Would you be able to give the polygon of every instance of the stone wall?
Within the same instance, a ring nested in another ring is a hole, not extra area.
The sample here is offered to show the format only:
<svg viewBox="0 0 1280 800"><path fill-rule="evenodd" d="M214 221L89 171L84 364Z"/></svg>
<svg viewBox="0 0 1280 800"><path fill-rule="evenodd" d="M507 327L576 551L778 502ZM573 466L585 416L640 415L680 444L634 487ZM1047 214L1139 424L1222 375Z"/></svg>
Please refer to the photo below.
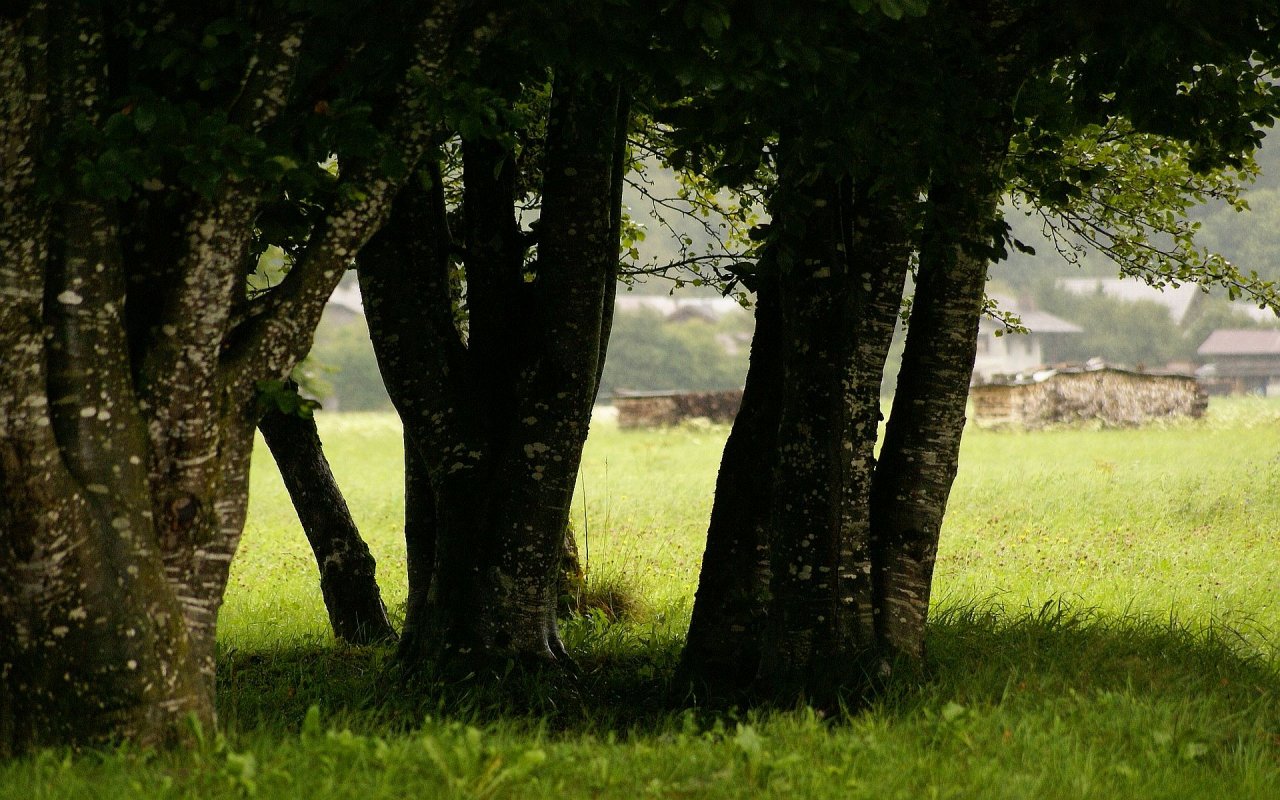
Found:
<svg viewBox="0 0 1280 800"><path fill-rule="evenodd" d="M976 386L971 391L975 423L983 428L1005 425L1034 429L1048 425L1097 420L1108 426L1123 427L1140 425L1154 419L1184 416L1200 417L1207 406L1207 396L1191 376L1136 373L1110 368L1096 370L1057 372L1038 382L1018 384Z"/></svg>
<svg viewBox="0 0 1280 800"><path fill-rule="evenodd" d="M618 392L612 401L618 410L618 424L620 428L652 427L677 424L690 418L705 418L713 422L730 422L734 419L742 398L742 389L733 390L701 392L652 392L636 393Z"/></svg>

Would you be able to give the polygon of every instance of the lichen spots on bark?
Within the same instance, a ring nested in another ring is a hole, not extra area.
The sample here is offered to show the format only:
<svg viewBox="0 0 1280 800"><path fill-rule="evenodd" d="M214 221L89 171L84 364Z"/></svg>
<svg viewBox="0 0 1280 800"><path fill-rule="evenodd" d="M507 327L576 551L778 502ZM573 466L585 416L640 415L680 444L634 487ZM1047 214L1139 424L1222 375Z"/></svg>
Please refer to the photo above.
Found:
<svg viewBox="0 0 1280 800"><path fill-rule="evenodd" d="M463 141L464 248L468 315L465 342L455 324L449 280L452 234L446 224L438 170L433 165L430 191L414 183L396 198L389 223L360 256L360 276L379 364L405 427L412 492L429 500L415 503L405 523L410 550L410 596L400 654L404 664L474 671L511 663L572 671L556 622L569 505L604 351L606 306L616 274L619 165L614 157L626 132L617 85L597 75L557 74L548 123L536 261L525 265L529 241L515 223L516 183L513 162L499 144L478 137Z"/></svg>
<svg viewBox="0 0 1280 800"><path fill-rule="evenodd" d="M301 169L291 138L269 130L283 113L314 16L284 14L261 25L196 91L180 77L153 87L144 78L148 48L111 40L126 27L143 37L155 33L151 6L111 9L111 21L93 3L61 11L38 1L0 19L0 237L6 256L0 263L0 348L6 360L0 383L0 680L0 750L123 739L143 744L161 744L186 729L189 715L212 728L215 625L229 566L243 528L257 380L286 375L303 352L333 283L383 216L400 177L380 164L339 177L338 191L318 201L311 239L283 286L250 301L242 284L263 210L281 198L280 172ZM227 162L176 163L163 134L147 129L157 104L186 119L163 119L162 124L214 122L206 150L239 154ZM455 33L456 3L438 3L418 14L426 18L403 60L439 75ZM406 75L411 90L388 100L389 147L413 163L436 131L406 100L423 87ZM126 132L145 153L126 170L111 149ZM179 32L208 21L176 11L165 24ZM35 164L49 167L51 191L37 190Z"/></svg>

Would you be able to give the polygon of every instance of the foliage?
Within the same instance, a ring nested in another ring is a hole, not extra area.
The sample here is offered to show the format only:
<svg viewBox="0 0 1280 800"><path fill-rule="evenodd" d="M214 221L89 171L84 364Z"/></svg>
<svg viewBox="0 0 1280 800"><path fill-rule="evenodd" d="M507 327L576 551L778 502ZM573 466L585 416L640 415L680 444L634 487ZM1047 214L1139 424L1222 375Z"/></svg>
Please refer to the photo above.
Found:
<svg viewBox="0 0 1280 800"><path fill-rule="evenodd" d="M258 408L261 413L276 411L289 416L297 416L308 420L320 406L318 402L301 395L297 384L292 381L260 380L256 385L258 392Z"/></svg>
<svg viewBox="0 0 1280 800"><path fill-rule="evenodd" d="M1210 203L1192 211L1192 216L1201 223L1200 238L1204 244L1247 270L1256 271L1268 280L1280 280L1280 244L1272 234L1280 224L1280 146L1273 142L1269 147L1264 140L1264 146L1255 154L1258 171L1253 182L1240 192L1243 209L1224 203Z"/></svg>
<svg viewBox="0 0 1280 800"><path fill-rule="evenodd" d="M1195 148L1189 143L1135 131L1127 121L1113 118L1103 125L1091 124L1065 139L1030 128L1015 135L1010 146L1010 160L1016 172L1010 188L1014 204L1032 203L1054 248L1071 263L1087 250L1099 251L1117 265L1122 274L1137 277L1156 287L1186 283L1225 287L1231 300L1243 296L1260 304L1280 303L1273 285L1254 271L1243 273L1222 255L1205 249L1196 238L1201 224L1188 216L1191 209L1213 198L1238 211L1246 207L1239 190L1258 170L1247 154L1238 166L1200 173L1194 169ZM1029 247L1014 238L1014 246L1025 250Z"/></svg>
<svg viewBox="0 0 1280 800"><path fill-rule="evenodd" d="M345 411L390 411L391 401L387 394L369 338L368 326L363 316L357 316L349 320L322 319L307 362L323 386L319 398L327 409Z"/></svg>
<svg viewBox="0 0 1280 800"><path fill-rule="evenodd" d="M618 313L614 319L609 351L601 381L599 398L606 401L616 389L645 390L709 390L741 388L746 370L747 354L745 343L737 342L738 351L730 354L717 336L732 335L734 323L714 325L704 321L665 322L658 313L637 313Z"/></svg>
<svg viewBox="0 0 1280 800"><path fill-rule="evenodd" d="M624 199L627 204L621 240L622 279L633 286L645 275L669 279L672 288L711 286L726 294L732 292L744 303L748 296L736 273L754 259L758 245L751 234L763 217L762 199L753 187L723 188L698 172L673 166L665 149L665 137L671 132L651 120L641 118L631 142L632 159Z"/></svg>

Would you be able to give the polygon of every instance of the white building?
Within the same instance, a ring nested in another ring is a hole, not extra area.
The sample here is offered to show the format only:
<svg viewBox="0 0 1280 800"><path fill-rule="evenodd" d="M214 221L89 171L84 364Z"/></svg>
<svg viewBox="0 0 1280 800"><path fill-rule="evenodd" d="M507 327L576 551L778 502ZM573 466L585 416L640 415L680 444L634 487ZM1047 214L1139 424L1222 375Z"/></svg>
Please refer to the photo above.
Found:
<svg viewBox="0 0 1280 800"><path fill-rule="evenodd" d="M973 384L983 384L991 382L999 376L1009 376L1034 371L1050 363L1058 361L1056 346L1062 336L1083 332L1079 326L1043 311L1021 308L1019 304L1006 298L995 298L999 309L1017 315L1028 333L1013 333L1005 330L1005 325L984 315L980 323L973 377Z"/></svg>
<svg viewBox="0 0 1280 800"><path fill-rule="evenodd" d="M628 313L647 312L659 314L665 318L673 320L699 318L709 321L716 321L727 315L751 313L733 297L700 295L696 296L648 295L619 291L615 300L615 313Z"/></svg>

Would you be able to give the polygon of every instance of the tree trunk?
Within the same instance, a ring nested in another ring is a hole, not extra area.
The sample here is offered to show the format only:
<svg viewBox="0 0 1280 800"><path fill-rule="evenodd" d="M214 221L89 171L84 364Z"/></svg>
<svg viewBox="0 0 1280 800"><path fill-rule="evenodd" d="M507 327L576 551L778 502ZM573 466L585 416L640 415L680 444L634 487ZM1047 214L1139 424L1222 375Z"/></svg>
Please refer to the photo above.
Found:
<svg viewBox="0 0 1280 800"><path fill-rule="evenodd" d="M213 724L213 699L202 677L202 666L190 646L178 600L165 578L158 552L146 543L151 531L143 514L151 497L103 497L53 469L31 470L36 463L51 468L49 453L20 453L7 449L2 477L5 539L2 622L4 635L2 705L8 718L0 722L0 753L10 754L40 744L97 743L119 738L145 745L162 745L179 739L189 714L207 726Z"/></svg>
<svg viewBox="0 0 1280 800"><path fill-rule="evenodd" d="M189 714L207 725L213 722L213 698L184 620L183 605L165 574L157 534L146 427L133 390L123 326L124 289L114 215L109 203L71 193L57 203L45 203L36 190L35 167L46 122L91 114L98 100L101 57L100 21L91 7L55 14L40 6L21 19L0 18L0 82L5 88L0 134L0 155L7 172L0 180L0 295L0 351L6 354L0 377L0 754L11 754L35 745L98 742L117 737L157 745L178 737ZM207 516L190 520L201 537L214 538Z"/></svg>
<svg viewBox="0 0 1280 800"><path fill-rule="evenodd" d="M314 234L279 288L255 302L245 303L244 269L262 200L284 192L267 178L237 173L193 192L180 166L144 149L135 166L105 182L82 167L118 163L119 98L152 87L129 83L148 68L130 60L136 42L119 40L121 8L97 3L29 3L0 16L0 297L0 518L0 754L41 745L73 746L123 740L146 747L176 741L196 725L214 726L216 618L244 521L255 414L254 383L284 377L305 351L325 299L389 203L396 181L376 168L343 176L333 206L316 215ZM286 16L259 32L250 61L225 68L243 78L233 100L215 90L188 97L172 85L158 87L159 100L218 119L265 152L290 137L266 130L284 112L309 15ZM456 19L456 6L443 2L422 13L397 108L386 110L394 148L412 166L431 138L417 101L423 80L440 78ZM154 182L170 208L120 224L119 196L144 205ZM169 28L179 36L203 29L207 20L174 13ZM129 279L154 280L135 297Z"/></svg>
<svg viewBox="0 0 1280 800"><path fill-rule="evenodd" d="M425 606L435 569L437 528L436 514L437 500L427 463L419 452L415 443L406 430L404 438L405 483L405 525L407 580L408 588L407 609ZM429 641L429 635L423 632L415 614L407 614L402 631L401 653L420 652Z"/></svg>
<svg viewBox="0 0 1280 800"><path fill-rule="evenodd" d="M321 589L333 632L338 638L355 646L395 640L396 636L388 618L375 577L376 561L361 537L325 457L315 420L272 409L263 416L258 425L279 469L320 570Z"/></svg>
<svg viewBox="0 0 1280 800"><path fill-rule="evenodd" d="M875 477L873 501L878 637L888 654L907 663L919 662L924 653L924 632L940 529L956 470L990 254L989 226L997 211L996 194L975 178L962 182L936 185L932 188L907 341L890 418Z"/></svg>
<svg viewBox="0 0 1280 800"><path fill-rule="evenodd" d="M857 208L849 180L804 188L782 171L779 191L780 242L784 373L771 524L771 594L760 672L761 688L776 698L789 699L799 695L818 703L831 703L845 691L864 688L882 669L875 646L870 541L870 495L883 363L897 310L891 299L900 295L906 260L874 263L877 240L903 251L902 231L855 226L855 215L868 216Z"/></svg>
<svg viewBox="0 0 1280 800"><path fill-rule="evenodd" d="M749 365L741 404L723 453L689 632L682 655L677 685L714 700L730 700L746 691L756 676L760 660L760 638L764 623L769 581L768 533L773 497L772 488L782 382L780 312L776 275L768 274L777 267L765 263L759 271L765 276L756 287L756 320Z"/></svg>
<svg viewBox="0 0 1280 800"><path fill-rule="evenodd" d="M537 262L524 265L524 238L514 226L515 183L507 154L489 143L464 142L464 253L469 317L465 339L456 327L450 284L451 239L439 175L429 191L409 186L397 200L389 224L360 255L360 277L380 368L406 429L406 441L421 463L410 469L410 490L434 498L430 514L418 499L410 503L408 541L432 542L432 568L411 557L410 598L399 657L410 668L430 663L451 672L499 673L511 665L570 667L555 622L570 502L596 390L608 288L616 278L618 149L625 134L617 85L601 79L559 76L556 80L547 137Z"/></svg>

